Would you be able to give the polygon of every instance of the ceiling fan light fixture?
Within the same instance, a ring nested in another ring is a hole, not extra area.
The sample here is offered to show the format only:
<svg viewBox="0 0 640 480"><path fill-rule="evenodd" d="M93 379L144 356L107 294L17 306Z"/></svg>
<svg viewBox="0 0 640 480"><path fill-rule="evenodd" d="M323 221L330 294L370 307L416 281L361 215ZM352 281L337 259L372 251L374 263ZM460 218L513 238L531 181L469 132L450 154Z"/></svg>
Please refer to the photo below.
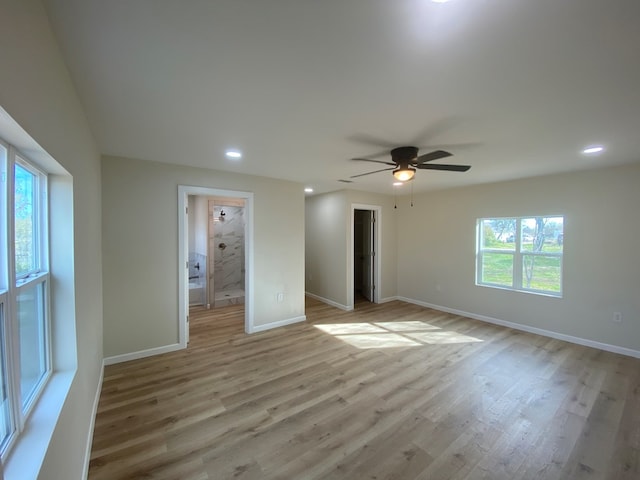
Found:
<svg viewBox="0 0 640 480"><path fill-rule="evenodd" d="M393 175L397 180L401 182L405 182L410 180L415 176L416 169L412 167L401 167L393 171Z"/></svg>

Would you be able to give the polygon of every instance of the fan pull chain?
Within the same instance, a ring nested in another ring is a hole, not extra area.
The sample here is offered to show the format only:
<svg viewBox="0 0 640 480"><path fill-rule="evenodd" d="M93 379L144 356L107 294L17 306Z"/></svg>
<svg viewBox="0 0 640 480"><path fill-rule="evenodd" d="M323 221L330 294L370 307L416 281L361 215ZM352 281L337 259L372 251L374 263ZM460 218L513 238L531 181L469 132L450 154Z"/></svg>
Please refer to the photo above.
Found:
<svg viewBox="0 0 640 480"><path fill-rule="evenodd" d="M413 201L413 182L411 182L411 202L410 204L412 208L414 206Z"/></svg>

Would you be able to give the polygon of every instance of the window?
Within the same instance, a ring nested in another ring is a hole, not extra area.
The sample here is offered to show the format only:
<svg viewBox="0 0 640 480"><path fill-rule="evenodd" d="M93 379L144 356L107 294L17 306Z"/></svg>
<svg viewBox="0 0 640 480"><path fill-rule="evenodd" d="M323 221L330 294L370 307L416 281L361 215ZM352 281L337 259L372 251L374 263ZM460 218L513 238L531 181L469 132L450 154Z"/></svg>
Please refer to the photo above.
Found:
<svg viewBox="0 0 640 480"><path fill-rule="evenodd" d="M37 227L38 221L37 201L36 196L38 192L38 176L25 166L22 159L17 158L24 164L16 163L14 167L14 226L15 244L15 270L17 278L23 278L39 270Z"/></svg>
<svg viewBox="0 0 640 480"><path fill-rule="evenodd" d="M3 221L0 227L0 243L3 247L0 259L0 372L2 376L0 383L0 451L3 459L25 425L25 421L51 373L48 306L49 302L47 195L47 176L9 145L0 142L0 164L2 172L0 203Z"/></svg>
<svg viewBox="0 0 640 480"><path fill-rule="evenodd" d="M562 296L562 264L564 237L563 226L564 216L538 216L533 217L499 218L485 218L477 220L477 246L476 285L487 286L558 296Z"/></svg>

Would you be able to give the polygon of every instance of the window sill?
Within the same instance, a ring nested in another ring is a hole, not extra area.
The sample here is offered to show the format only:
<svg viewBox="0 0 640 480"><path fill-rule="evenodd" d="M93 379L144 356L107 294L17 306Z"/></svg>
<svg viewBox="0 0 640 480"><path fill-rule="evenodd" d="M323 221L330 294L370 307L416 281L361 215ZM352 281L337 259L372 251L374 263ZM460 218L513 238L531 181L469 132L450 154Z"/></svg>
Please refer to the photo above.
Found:
<svg viewBox="0 0 640 480"><path fill-rule="evenodd" d="M54 372L46 386L40 398L27 419L24 430L16 442L5 463L4 480L33 480L37 479L55 428L75 375L75 370L71 371Z"/></svg>
<svg viewBox="0 0 640 480"><path fill-rule="evenodd" d="M529 294L547 297L551 298L555 298L562 299L564 294L560 293L550 292L544 291L530 290L518 288L508 287L495 284L483 283L476 283L475 286L489 288L505 291L509 291L519 293Z"/></svg>

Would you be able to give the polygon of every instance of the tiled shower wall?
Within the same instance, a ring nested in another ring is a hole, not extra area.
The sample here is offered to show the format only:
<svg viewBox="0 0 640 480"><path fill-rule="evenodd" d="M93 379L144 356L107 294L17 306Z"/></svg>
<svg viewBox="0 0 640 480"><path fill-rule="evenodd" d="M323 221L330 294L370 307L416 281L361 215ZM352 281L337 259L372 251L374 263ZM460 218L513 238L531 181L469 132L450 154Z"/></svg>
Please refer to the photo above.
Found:
<svg viewBox="0 0 640 480"><path fill-rule="evenodd" d="M244 230L245 232L244 207L232 206L220 206L214 205L211 218L214 236L211 240L210 250L214 257L214 288L216 292L244 289L245 279Z"/></svg>
<svg viewBox="0 0 640 480"><path fill-rule="evenodd" d="M208 303L206 294L207 290L207 256L196 252L189 252L189 258L188 262L189 268L189 305L204 305Z"/></svg>

